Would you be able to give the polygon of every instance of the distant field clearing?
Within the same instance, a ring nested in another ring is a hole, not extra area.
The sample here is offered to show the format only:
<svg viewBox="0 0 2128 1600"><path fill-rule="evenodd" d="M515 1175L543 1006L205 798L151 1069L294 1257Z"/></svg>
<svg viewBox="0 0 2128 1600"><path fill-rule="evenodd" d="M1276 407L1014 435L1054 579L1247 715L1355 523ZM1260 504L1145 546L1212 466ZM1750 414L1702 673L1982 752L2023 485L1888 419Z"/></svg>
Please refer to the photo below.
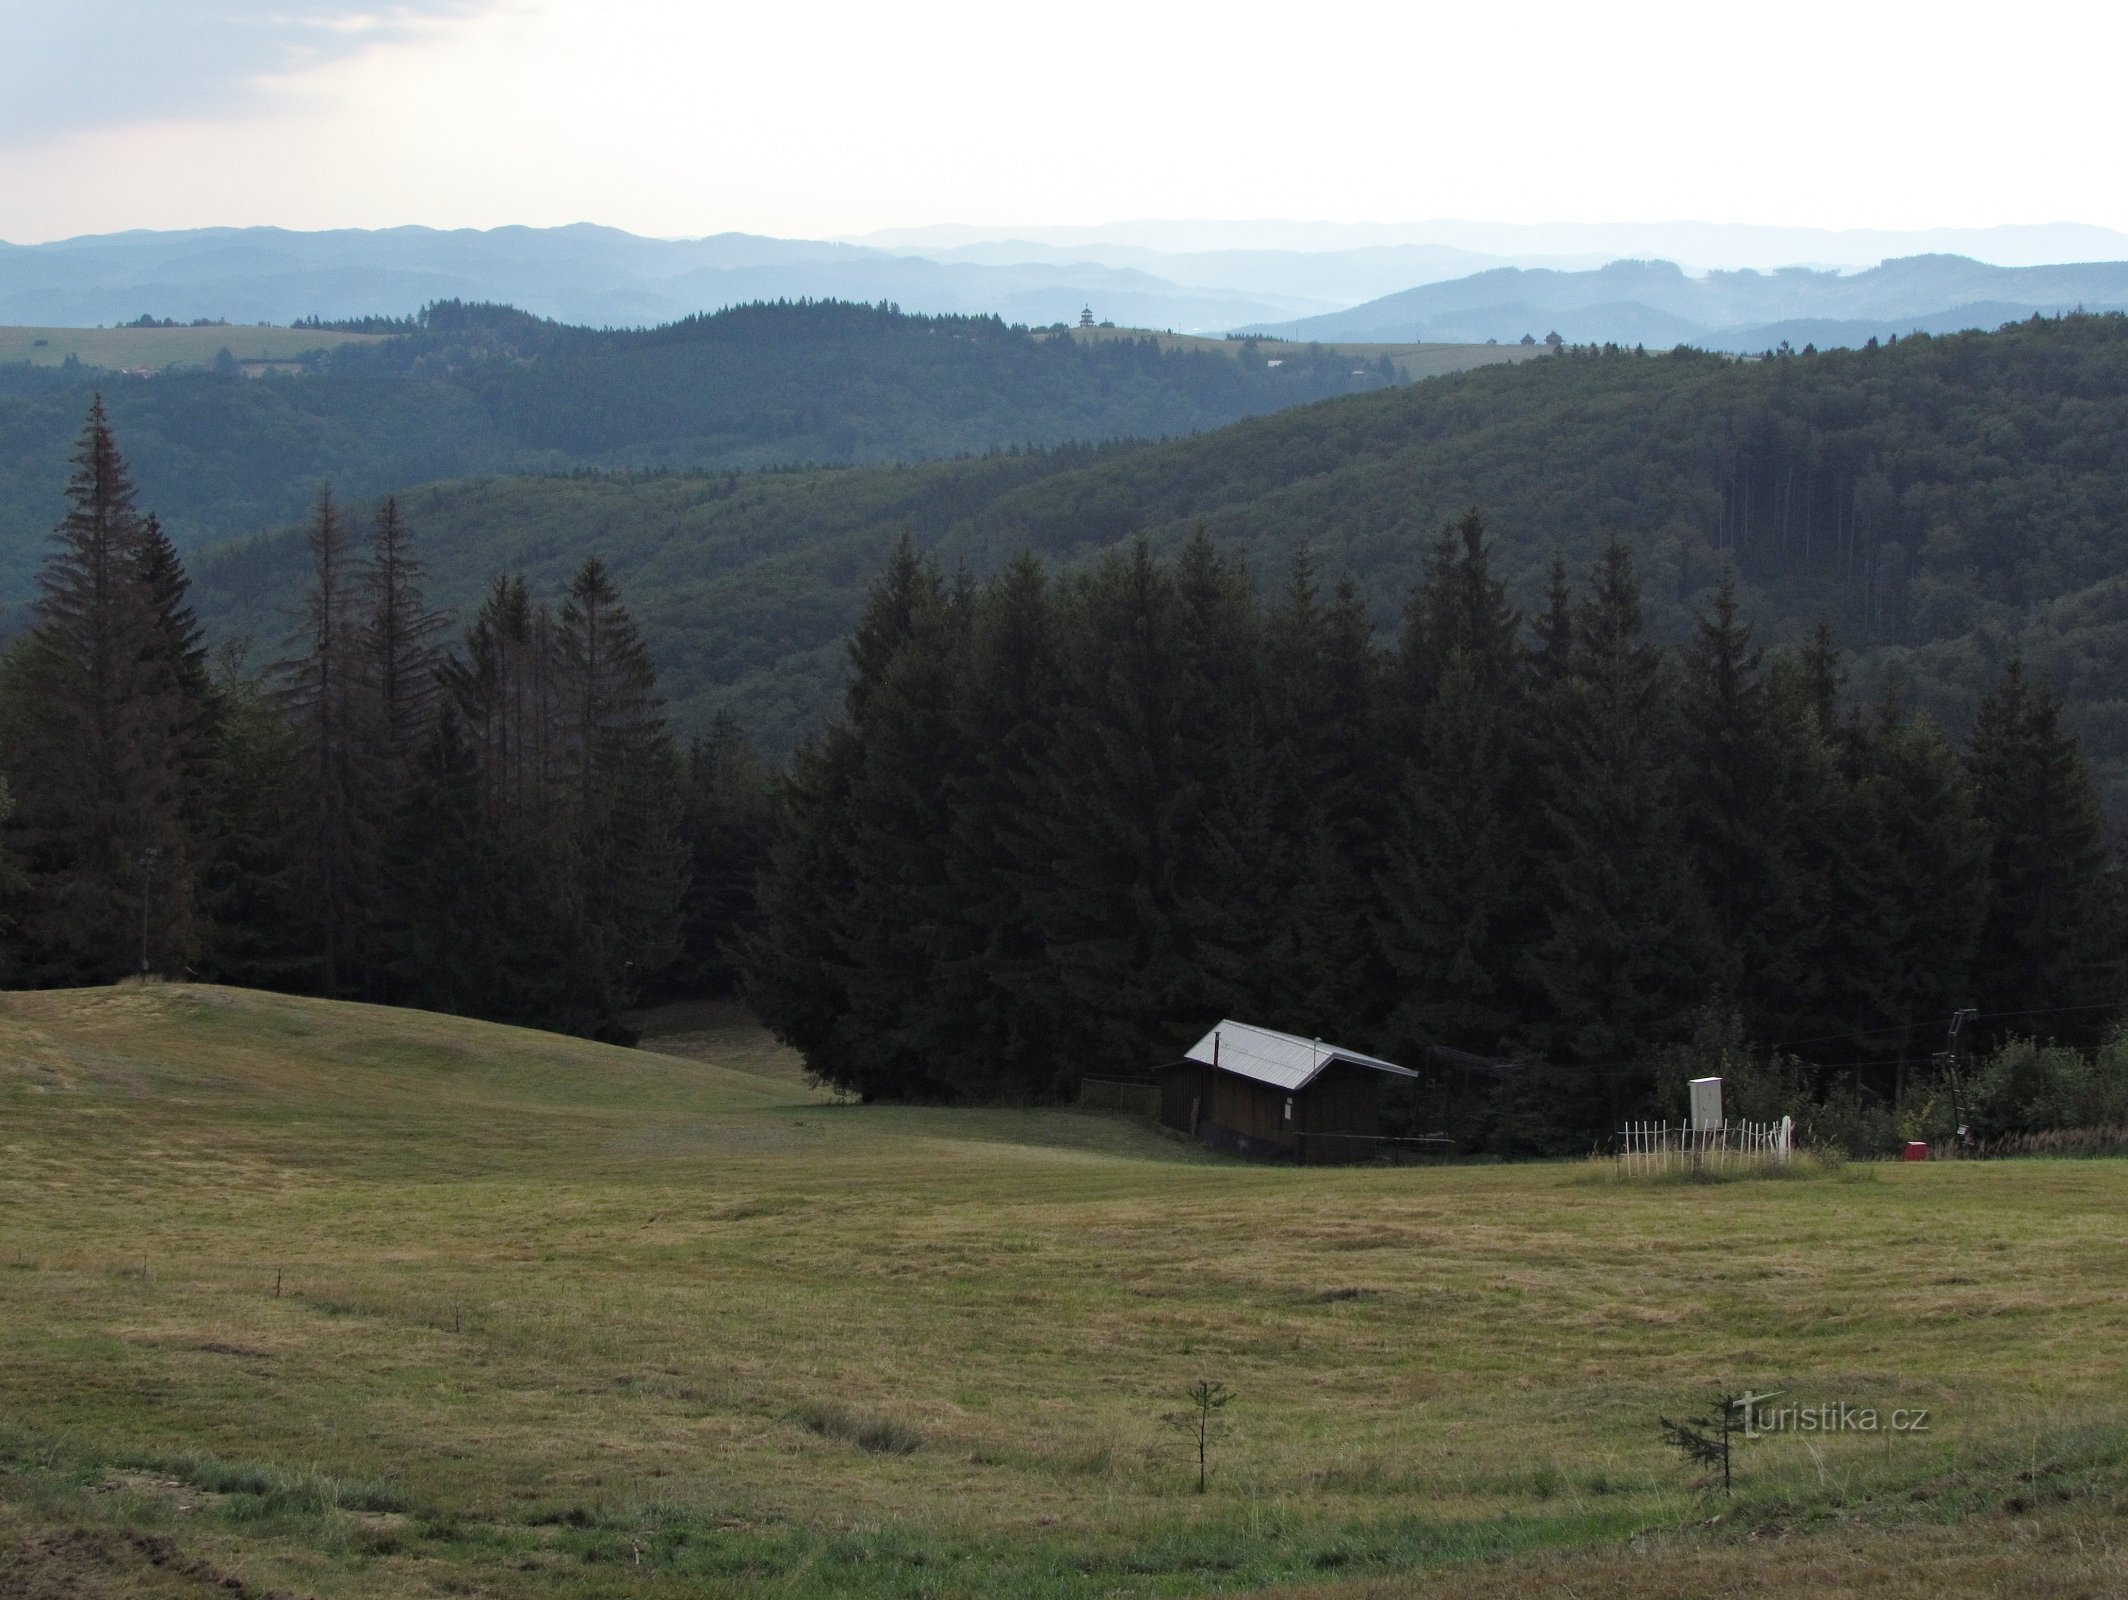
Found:
<svg viewBox="0 0 2128 1600"><path fill-rule="evenodd" d="M1292 340L1259 339L1254 341L1168 333L1157 330L1134 328L1072 328L1066 330L1067 336L1082 342L1153 338L1163 349L1205 350L1238 357L1244 345L1253 342L1257 355L1269 361L1303 354L1316 349L1333 351L1360 364L1373 364L1386 354L1407 380L1526 360L1550 353L1543 345L1497 344L1311 342Z"/></svg>
<svg viewBox="0 0 2128 1600"><path fill-rule="evenodd" d="M115 370L159 370L172 366L209 366L225 347L239 363L286 363L312 351L354 343L374 342L385 336L290 328L224 325L197 327L51 328L0 326L0 364L24 362L42 366L58 366L71 355L85 366Z"/></svg>

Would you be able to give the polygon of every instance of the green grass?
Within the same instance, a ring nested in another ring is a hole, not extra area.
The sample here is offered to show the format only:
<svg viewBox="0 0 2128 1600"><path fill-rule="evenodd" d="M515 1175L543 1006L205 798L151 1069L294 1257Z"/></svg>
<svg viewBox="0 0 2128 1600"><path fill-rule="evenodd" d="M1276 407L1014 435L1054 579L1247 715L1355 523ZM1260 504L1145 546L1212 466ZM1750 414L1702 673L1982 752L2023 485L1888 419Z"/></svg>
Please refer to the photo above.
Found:
<svg viewBox="0 0 2128 1600"><path fill-rule="evenodd" d="M1671 1185L1598 1182L1584 1165L1292 1171L1213 1160L1131 1120L1073 1112L836 1106L729 1007L653 1018L638 1052L454 1019L182 985L5 996L0 1028L0 1594L208 1595L224 1582L306 1595L1176 1595L1268 1590L1341 1596L1407 1593L1413 1572L1454 1594L1754 1592L1774 1561L1821 1593L2114 1593L2125 1586L2127 1167L2111 1161L1883 1165L1777 1183ZM1654 1427L1727 1384L1932 1413L1927 1434L1760 1439L1739 1450L1736 1500L1707 1496ZM1200 1375L1233 1388L1200 1498L1189 1440L1167 1421Z"/></svg>
<svg viewBox="0 0 2128 1600"><path fill-rule="evenodd" d="M224 347L241 363L288 363L309 352L350 343L367 342L383 337L267 326L216 326L161 328L56 328L0 326L0 364L21 362L56 367L72 355L87 367L120 370L210 366Z"/></svg>

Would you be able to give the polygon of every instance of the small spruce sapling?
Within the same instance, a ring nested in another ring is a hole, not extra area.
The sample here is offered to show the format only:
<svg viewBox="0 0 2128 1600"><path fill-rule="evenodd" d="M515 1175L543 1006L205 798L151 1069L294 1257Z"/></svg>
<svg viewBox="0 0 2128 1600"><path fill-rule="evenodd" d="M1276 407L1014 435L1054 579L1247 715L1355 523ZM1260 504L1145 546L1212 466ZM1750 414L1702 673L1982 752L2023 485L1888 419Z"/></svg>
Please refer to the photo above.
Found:
<svg viewBox="0 0 2128 1600"><path fill-rule="evenodd" d="M1733 1439L1745 1430L1750 1406L1759 1396L1725 1394L1716 1398L1708 1414L1676 1423L1667 1417L1658 1417L1664 1441L1684 1453L1692 1464L1719 1468L1724 1495L1731 1491L1731 1455Z"/></svg>
<svg viewBox="0 0 2128 1600"><path fill-rule="evenodd" d="M1194 1436L1198 1468L1197 1492L1202 1495L1207 1490L1208 1446L1212 1421L1235 1397L1222 1382L1198 1379L1187 1393L1191 1409L1168 1414L1164 1419L1168 1424Z"/></svg>

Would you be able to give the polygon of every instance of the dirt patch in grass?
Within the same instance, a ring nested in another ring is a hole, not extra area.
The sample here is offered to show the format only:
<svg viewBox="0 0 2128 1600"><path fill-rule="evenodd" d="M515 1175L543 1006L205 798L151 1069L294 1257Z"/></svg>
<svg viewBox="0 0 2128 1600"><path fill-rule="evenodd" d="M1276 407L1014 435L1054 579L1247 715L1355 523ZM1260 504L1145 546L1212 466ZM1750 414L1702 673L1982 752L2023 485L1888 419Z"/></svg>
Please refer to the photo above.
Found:
<svg viewBox="0 0 2128 1600"><path fill-rule="evenodd" d="M176 1600L217 1595L222 1600L299 1600L291 1590L257 1587L206 1558L188 1552L174 1537L158 1532L76 1527L12 1537L0 1526L0 1594L12 1600Z"/></svg>

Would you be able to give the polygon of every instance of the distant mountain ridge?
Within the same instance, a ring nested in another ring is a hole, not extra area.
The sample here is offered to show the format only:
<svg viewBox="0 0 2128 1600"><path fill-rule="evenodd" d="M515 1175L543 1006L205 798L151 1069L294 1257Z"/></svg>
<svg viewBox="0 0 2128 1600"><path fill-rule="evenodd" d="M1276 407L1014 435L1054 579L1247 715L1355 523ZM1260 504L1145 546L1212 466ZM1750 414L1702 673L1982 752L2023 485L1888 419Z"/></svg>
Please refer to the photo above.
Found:
<svg viewBox="0 0 2128 1600"><path fill-rule="evenodd" d="M547 229L439 230L419 227L301 232L275 228L222 228L163 233L141 231L26 246L0 244L0 324L91 327L141 316L283 323L314 316L330 321L372 315L402 316L439 300L502 301L562 322L589 326L648 327L735 305L782 298L894 303L914 313L992 315L1032 326L1076 320L1085 305L1121 325L1200 330L1327 309L1356 299L1182 285L1140 267L1085 260L1025 262L937 261L849 244L727 233L685 242L643 238L617 229L583 224Z"/></svg>
<svg viewBox="0 0 2128 1600"><path fill-rule="evenodd" d="M849 242L928 255L1010 243L1074 251L1132 249L1169 254L1224 252L1289 252L1319 255L1373 249L1425 250L1464 261L1461 271L1438 272L1441 279L1499 265L1585 267L1622 259L1676 259L1694 273L1712 269L1773 269L1798 264L1859 270L1903 255L1954 254L2013 267L2128 257L2128 233L2088 224L2056 223L1910 229L1842 228L1704 222L1508 223L1443 218L1409 223L1342 223L1295 220L1145 220L1086 226L982 227L955 225L886 229L855 237Z"/></svg>
<svg viewBox="0 0 2128 1600"><path fill-rule="evenodd" d="M506 303L576 326L646 327L753 301L837 299L935 315L992 315L1032 327L1076 321L1084 308L1117 325L1202 334L1261 328L1301 338L1467 342L1557 331L1578 342L1700 343L1747 350L1777 343L1792 322L1807 342L1863 342L1872 332L1992 326L1976 308L2057 309L2123 303L2110 280L2094 295L2088 266L2032 266L2033 253L2052 247L2056 261L2128 256L2128 236L2074 226L1854 234L1683 224L1514 228L1460 223L1413 229L1270 224L1125 224L1106 229L913 229L842 242L727 233L689 240L651 239L600 226L294 231L267 227L138 232L0 247L0 325L110 326L145 316L247 323L405 315L447 299ZM1783 249L1816 268L1754 268ZM1674 261L1737 267L1697 276Z"/></svg>
<svg viewBox="0 0 2128 1600"><path fill-rule="evenodd" d="M1664 348L1681 344L1748 352L1780 344L1850 345L1916 331L1939 333L1994 327L2029 315L2128 308L2128 261L2021 267L1993 266L1956 255L1902 257L1854 274L1798 268L1689 275L1668 261L1617 261L1588 271L1500 268L1396 293L1338 313L1254 326L1251 331L1292 339L1507 341L1556 332L1570 344L1614 343Z"/></svg>

